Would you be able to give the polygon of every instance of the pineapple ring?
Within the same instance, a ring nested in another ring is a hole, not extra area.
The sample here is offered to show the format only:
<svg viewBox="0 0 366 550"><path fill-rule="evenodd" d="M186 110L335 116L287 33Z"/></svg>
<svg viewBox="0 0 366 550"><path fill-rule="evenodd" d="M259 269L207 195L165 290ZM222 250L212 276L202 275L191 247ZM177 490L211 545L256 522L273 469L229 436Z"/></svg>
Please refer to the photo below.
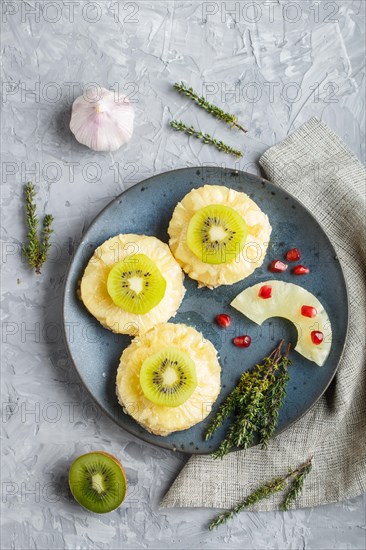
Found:
<svg viewBox="0 0 366 550"><path fill-rule="evenodd" d="M324 364L330 352L332 340L331 324L328 315L321 303L312 293L296 284L275 280L270 280L248 287L243 291L231 302L232 306L260 326L267 319L273 317L283 317L294 323L298 333L298 338L295 350L306 358L320 366ZM258 296L259 288L266 285L272 286L272 296L267 299L263 299ZM315 330L323 332L324 338L320 345L315 345L312 341L310 333ZM312 318L303 316L300 309L305 305L310 306L316 309L316 315Z"/></svg>
<svg viewBox="0 0 366 550"><path fill-rule="evenodd" d="M85 270L80 287L80 296L84 304L91 314L106 328L116 333L135 335L141 331L148 330L157 323L166 321L175 315L182 301L185 291L183 284L184 276L180 267L173 257L167 244L152 236L127 234L114 236L96 249ZM164 296L160 302L147 313L143 314L130 313L115 305L107 290L107 280L110 270L114 264L134 254L144 254L154 261L166 281L166 288Z"/></svg>
<svg viewBox="0 0 366 550"><path fill-rule="evenodd" d="M223 285L231 285L247 277L258 267L263 263L269 242L272 229L267 216L261 210L256 203L245 194L223 186L215 185L206 185L200 188L191 190L175 208L168 230L170 238L169 245L175 258L189 277L199 282L199 287L205 286L213 288ZM243 251L230 262L218 265L205 263L195 256L186 243L187 228L192 217L199 209L212 204L220 204L231 207L242 216L249 230Z"/></svg>
<svg viewBox="0 0 366 550"><path fill-rule="evenodd" d="M220 391L220 374L221 370L216 351L212 343L207 340L195 329L184 324L160 323L150 330L135 338L129 346L123 351L117 373L116 388L118 399L125 412L131 416L148 431L156 435L165 436L173 432L187 429L200 422L207 417ZM146 398L142 390L139 377L142 364L146 358L158 352L166 346L173 346L189 354L196 366L197 386L192 394L182 405L175 407L156 405Z"/></svg>

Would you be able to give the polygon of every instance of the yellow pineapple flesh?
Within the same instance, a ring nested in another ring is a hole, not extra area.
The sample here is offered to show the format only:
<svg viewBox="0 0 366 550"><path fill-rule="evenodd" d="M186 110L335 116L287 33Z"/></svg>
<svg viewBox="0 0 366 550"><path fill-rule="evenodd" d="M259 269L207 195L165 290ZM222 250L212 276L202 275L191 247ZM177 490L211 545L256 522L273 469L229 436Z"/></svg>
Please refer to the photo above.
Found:
<svg viewBox="0 0 366 550"><path fill-rule="evenodd" d="M324 364L330 352L332 341L332 335L331 324L327 313L320 301L309 291L298 285L284 281L268 280L244 289L231 303L232 306L260 326L267 319L273 317L283 317L293 322L297 329L298 338L295 350L311 361L320 366ZM323 341L318 345L314 344L311 337L312 331L320 331L324 337ZM259 296L260 288L264 286L271 286L271 298L264 299ZM309 306L315 310L316 314L312 318L302 315L302 306Z"/></svg>
<svg viewBox="0 0 366 550"><path fill-rule="evenodd" d="M148 330L157 323L166 321L174 316L182 301L185 291L183 284L183 274L180 267L173 257L167 244L154 237L134 234L120 234L106 241L96 249L86 268L81 281L80 294L82 301L91 314L106 328L116 333L135 335L144 330ZM110 270L119 261L132 258L134 254L144 254L154 262L166 280L166 288L164 296L159 303L148 312L143 314L130 313L115 305L107 290L107 281Z"/></svg>
<svg viewBox="0 0 366 550"><path fill-rule="evenodd" d="M245 194L223 186L215 185L206 185L188 193L176 207L169 225L168 232L170 237L169 244L173 254L176 259L190 278L198 281L199 285L213 288L223 285L230 285L247 277L258 267L263 263L270 238L271 228L268 218L261 210L256 203ZM213 264L205 263L192 252L187 243L187 231L190 220L197 211L206 206L217 204L230 207L240 214L248 227L248 233L243 250L227 263Z"/></svg>
<svg viewBox="0 0 366 550"><path fill-rule="evenodd" d="M200 422L206 418L220 391L220 376L221 368L219 364L216 350L211 342L205 339L201 333L190 327L183 324L161 323L133 340L131 344L123 351L117 373L116 388L118 399L125 412L129 414L148 431L157 435L165 436L173 432L187 429ZM197 385L191 396L182 404L176 407L157 405L145 397L140 384L140 370L144 360L168 346L172 346L188 354L195 364L197 380Z"/></svg>

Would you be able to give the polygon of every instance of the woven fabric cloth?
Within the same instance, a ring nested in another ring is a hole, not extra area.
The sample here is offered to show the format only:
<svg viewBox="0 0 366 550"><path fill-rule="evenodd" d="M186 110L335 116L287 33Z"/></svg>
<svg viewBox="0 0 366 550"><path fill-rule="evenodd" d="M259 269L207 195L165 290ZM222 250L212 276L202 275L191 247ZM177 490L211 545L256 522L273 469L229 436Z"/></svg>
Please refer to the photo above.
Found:
<svg viewBox="0 0 366 550"><path fill-rule="evenodd" d="M206 456L191 457L171 486L161 503L161 507L204 507L227 508L240 501L257 486L275 476L285 474L289 467L296 467L314 453L313 469L306 479L302 493L292 508L298 508L320 505L350 498L366 491L366 368L365 327L366 295L365 272L366 260L365 171L362 165L340 139L323 123L313 118L281 143L269 149L259 161L268 179L298 198L313 214L326 231L336 249L346 276L350 303L350 317L349 332L344 353L335 378L324 395L305 416L273 439L265 451L257 447L229 454L222 461ZM281 498L279 494L257 504L252 510L265 511L278 509Z"/></svg>

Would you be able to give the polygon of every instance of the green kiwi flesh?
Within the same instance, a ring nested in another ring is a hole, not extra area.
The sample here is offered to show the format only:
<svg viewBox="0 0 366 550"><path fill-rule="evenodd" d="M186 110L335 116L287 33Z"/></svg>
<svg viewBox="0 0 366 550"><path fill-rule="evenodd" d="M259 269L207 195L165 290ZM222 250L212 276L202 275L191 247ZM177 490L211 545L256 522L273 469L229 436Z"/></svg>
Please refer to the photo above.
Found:
<svg viewBox="0 0 366 550"><path fill-rule="evenodd" d="M228 263L234 260L237 255L243 250L248 232L246 224L244 220L238 212L230 207L218 204L213 204L199 209L192 217L189 223L187 231L187 244L190 249L202 262L210 264L219 264Z"/></svg>
<svg viewBox="0 0 366 550"><path fill-rule="evenodd" d="M107 281L107 290L115 305L130 313L141 314L146 314L160 302L164 296L166 288L166 281L159 270L155 263L143 254L135 254L115 264L109 273Z"/></svg>
<svg viewBox="0 0 366 550"><path fill-rule="evenodd" d="M123 501L126 495L127 483L125 474L122 466L116 458L106 453L97 451L85 454L77 458L72 464L69 471L69 483L70 489L76 501L82 506L88 510L97 513L107 513L117 508Z"/></svg>
<svg viewBox="0 0 366 550"><path fill-rule="evenodd" d="M155 404L170 407L176 407L184 403L192 394L197 386L196 367L194 362L188 354L175 347L166 347L157 353L147 358L142 364L140 372L140 384L145 397Z"/></svg>

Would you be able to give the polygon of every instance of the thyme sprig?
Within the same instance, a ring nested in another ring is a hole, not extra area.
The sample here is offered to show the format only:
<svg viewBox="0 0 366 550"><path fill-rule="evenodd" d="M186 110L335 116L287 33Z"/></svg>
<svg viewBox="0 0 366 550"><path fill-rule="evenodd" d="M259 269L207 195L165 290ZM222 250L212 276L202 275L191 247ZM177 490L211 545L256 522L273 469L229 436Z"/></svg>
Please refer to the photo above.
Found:
<svg viewBox="0 0 366 550"><path fill-rule="evenodd" d="M288 358L288 354L290 349L290 344L289 344L284 357L282 357L277 377L273 377L273 381L268 390L266 396L266 401L263 407L263 412L260 421L261 426L260 427L259 432L262 449L266 449L277 425L279 412L286 394L286 386L289 379L288 371L288 367L291 363Z"/></svg>
<svg viewBox="0 0 366 550"><path fill-rule="evenodd" d="M213 520L209 524L209 530L212 530L225 523L246 508L260 501L268 498L272 495L288 488L288 490L281 505L281 509L285 511L288 510L290 504L297 499L302 490L305 478L312 468L312 457L295 469L290 469L286 475L276 477L260 486L246 497L243 501L239 503L226 512L220 514Z"/></svg>
<svg viewBox="0 0 366 550"><path fill-rule="evenodd" d="M28 242L22 246L23 253L30 267L36 271L34 272L41 275L41 268L47 259L50 246L50 238L53 232L52 226L53 216L49 214L46 214L43 220L41 234L41 238L38 237L38 231L39 221L36 212L35 198L36 194L33 184L29 181L25 186L25 201L26 199L25 210L26 215L25 219L28 230L27 236Z"/></svg>
<svg viewBox="0 0 366 550"><path fill-rule="evenodd" d="M281 507L283 511L287 511L291 503L295 501L301 493L304 483L306 477L313 467L311 462L313 457L311 457L308 461L303 464L300 468L291 472L291 477L293 477L293 480L286 495L282 503Z"/></svg>
<svg viewBox="0 0 366 550"><path fill-rule="evenodd" d="M281 349L284 341L282 339L279 344L263 362L256 365L252 371L247 371L242 374L237 385L218 410L207 429L204 437L207 441L231 414L233 419L223 439L218 448L213 454L213 458L222 458L234 447L245 449L253 442L254 437L257 432L263 448L265 448L273 434L277 424L279 411L286 393L286 385L289 378L287 371L288 367L291 363L288 357L290 345L286 349L285 355L281 355Z"/></svg>
<svg viewBox="0 0 366 550"><path fill-rule="evenodd" d="M242 152L233 148L222 141L214 138L208 134L196 129L192 126L187 126L181 121L176 120L172 120L170 123L171 127L178 131L183 132L188 135L196 138L202 141L203 143L208 144L215 146L218 150L234 156L238 158L243 156Z"/></svg>
<svg viewBox="0 0 366 550"><path fill-rule="evenodd" d="M229 395L224 402L220 407L216 415L212 420L205 433L205 441L211 438L216 430L221 426L225 419L229 417L231 413L233 413L237 405L239 397L243 400L243 396L248 389L251 385L253 380L249 371L245 371L241 376L240 380L238 384L235 388Z"/></svg>
<svg viewBox="0 0 366 550"><path fill-rule="evenodd" d="M182 82L180 83L175 83L173 86L174 89L183 94L196 103L200 107L210 114L211 114L218 119L223 121L228 124L232 127L236 127L240 130L246 133L248 131L239 124L237 116L229 113L227 113L220 108L208 102L203 96L199 96L193 89L192 87L188 87Z"/></svg>

